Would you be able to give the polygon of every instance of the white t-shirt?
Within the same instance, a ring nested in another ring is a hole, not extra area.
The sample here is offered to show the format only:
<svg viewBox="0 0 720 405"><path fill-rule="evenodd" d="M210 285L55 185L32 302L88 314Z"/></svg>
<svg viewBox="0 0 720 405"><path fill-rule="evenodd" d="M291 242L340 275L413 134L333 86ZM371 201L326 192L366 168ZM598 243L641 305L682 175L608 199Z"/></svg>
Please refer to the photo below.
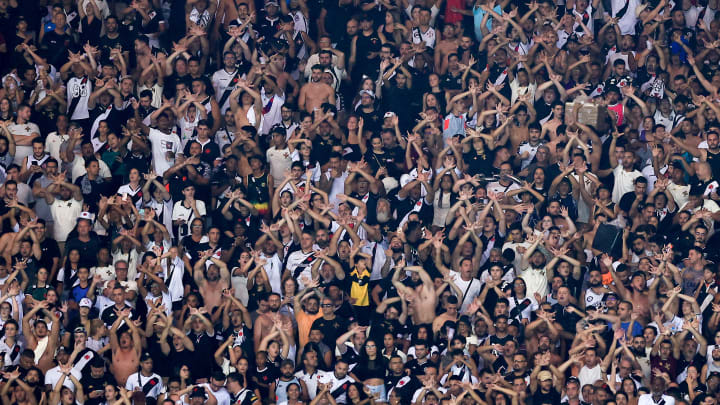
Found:
<svg viewBox="0 0 720 405"><path fill-rule="evenodd" d="M263 87L261 90L261 98L263 106L263 111L267 110L267 112L263 114L263 118L261 122L260 134L268 134L273 126L282 122L281 109L285 102L285 95L271 94L267 95Z"/></svg>
<svg viewBox="0 0 720 405"><path fill-rule="evenodd" d="M664 405L675 405L675 400L673 397L666 395L662 395L660 402L655 402L652 398L652 394L644 394L639 397L638 405L660 405L661 403Z"/></svg>
<svg viewBox="0 0 720 405"><path fill-rule="evenodd" d="M136 387L142 389L142 387L150 382L150 380L155 379L156 383L154 387L148 392L146 394L147 397L151 397L156 399L163 391L163 387L162 378L158 375L154 373L147 377L142 375L141 372L137 372L130 375L127 379L125 387L128 391L133 391Z"/></svg>
<svg viewBox="0 0 720 405"><path fill-rule="evenodd" d="M185 226L180 226L178 233L178 237L181 238L184 236L189 234L189 227L191 223L196 217L195 212L192 208L188 208L183 205L183 201L179 201L174 204L172 215L172 220L185 220ZM198 213L202 216L206 216L206 208L204 202L200 200L195 200L196 206Z"/></svg>
<svg viewBox="0 0 720 405"><path fill-rule="evenodd" d="M83 157L78 154L75 158L72 163L71 175L73 183L78 178L86 174L85 161ZM109 168L106 163L102 160L97 160L99 165L99 177L106 178L111 178L112 174Z"/></svg>
<svg viewBox="0 0 720 405"><path fill-rule="evenodd" d="M326 372L317 380L321 383L326 384L330 384L330 388L329 391L332 392L340 388L344 384L349 383L353 383L356 381L348 375L341 379L339 379L335 376L334 372ZM347 397L346 392L344 392L335 398L337 403L342 404L347 402Z"/></svg>
<svg viewBox="0 0 720 405"><path fill-rule="evenodd" d="M47 371L45 375L45 379L44 384L49 385L54 388L57 383L60 379L62 375L62 373L59 368L59 365ZM75 391L75 387L73 383L69 377L66 377L63 383L63 386L67 387L73 391ZM75 377L79 381L82 377L81 373L73 368L71 371L71 375Z"/></svg>
<svg viewBox="0 0 720 405"><path fill-rule="evenodd" d="M618 26L620 29L622 35L635 35L635 28L637 20L635 11L640 4L639 0L611 0L612 17L616 17L618 12L619 12L626 7L626 10L624 14L618 22ZM672 405L671 403L666 405Z"/></svg>
<svg viewBox="0 0 720 405"><path fill-rule="evenodd" d="M78 77L73 77L68 80L66 90L67 95L68 113L69 113L73 98L79 97L77 105L70 118L72 120L80 120L89 118L88 100L89 96L92 92L92 82L86 77L76 78Z"/></svg>
<svg viewBox="0 0 720 405"><path fill-rule="evenodd" d="M281 277L283 265L279 258L278 254L273 254L273 256L269 257L262 253L261 257L265 258L267 261L264 267L267 274L269 283L273 292L278 294L282 294L281 285Z"/></svg>
<svg viewBox="0 0 720 405"><path fill-rule="evenodd" d="M481 292L482 288L482 284L480 280L472 278L468 281L464 281L461 277L460 273L451 270L449 273L450 277L463 294L461 305L461 312L464 312L467 308L473 301L474 298Z"/></svg>
<svg viewBox="0 0 720 405"><path fill-rule="evenodd" d="M63 143L69 140L69 135L66 134L62 135L57 133L59 132L55 131L48 134L45 143L45 151L47 152L54 158L59 162L62 162L60 154L60 150Z"/></svg>
<svg viewBox="0 0 720 405"><path fill-rule="evenodd" d="M226 89L234 85L233 79L238 71L228 72L224 68L215 72L212 76L211 82L215 91L215 96L218 103L220 102ZM227 97L224 102L220 107L221 114L225 114L225 113L230 106L230 97Z"/></svg>
<svg viewBox="0 0 720 405"><path fill-rule="evenodd" d="M231 399L230 395L224 386L217 391L213 391L208 383L203 383L198 386L204 387L208 387L215 397L217 401L217 405L231 405Z"/></svg>
<svg viewBox="0 0 720 405"><path fill-rule="evenodd" d="M266 155L270 169L270 173L273 177L275 184L279 185L284 179L284 171L289 170L292 164L292 159L289 148L279 150L274 146L267 150Z"/></svg>
<svg viewBox="0 0 720 405"><path fill-rule="evenodd" d="M524 169L528 167L533 160L539 147L543 143L539 143L533 146L528 142L524 142L519 146L518 155L522 155L526 152L530 153L526 159L522 159L521 164L521 168Z"/></svg>
<svg viewBox="0 0 720 405"><path fill-rule="evenodd" d="M175 133L166 134L158 129L151 128L149 132L149 136L152 146L153 165L156 173L160 176L174 164L176 153L182 153L182 151L179 137Z"/></svg>
<svg viewBox="0 0 720 405"><path fill-rule="evenodd" d="M71 197L68 201L64 201L56 198L50 206L50 210L54 220L53 233L53 238L59 242L64 242L67 240L67 236L76 225L78 217L82 211L83 201L78 201Z"/></svg>
<svg viewBox="0 0 720 405"><path fill-rule="evenodd" d="M612 201L617 204L625 193L634 191L634 181L637 177L641 177L642 173L636 170L629 172L625 170L621 164L620 164L613 170L614 176L614 185L612 193Z"/></svg>

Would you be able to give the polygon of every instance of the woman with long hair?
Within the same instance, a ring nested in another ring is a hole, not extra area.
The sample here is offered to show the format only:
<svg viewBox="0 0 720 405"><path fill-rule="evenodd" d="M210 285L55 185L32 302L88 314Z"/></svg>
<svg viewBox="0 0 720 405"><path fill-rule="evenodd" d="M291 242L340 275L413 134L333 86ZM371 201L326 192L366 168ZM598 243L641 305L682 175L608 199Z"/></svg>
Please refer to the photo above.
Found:
<svg viewBox="0 0 720 405"><path fill-rule="evenodd" d="M360 356L358 362L350 374L356 381L362 382L364 386L368 387L372 394L381 403L387 402L387 397L384 382L387 372L389 362L381 353L380 348L375 340L371 339L367 339L360 351Z"/></svg>
<svg viewBox="0 0 720 405"><path fill-rule="evenodd" d="M10 121L14 119L15 113L13 108L13 104L9 98L6 96L0 99L0 121Z"/></svg>
<svg viewBox="0 0 720 405"><path fill-rule="evenodd" d="M378 36L383 44L389 43L398 48L405 38L407 32L407 28L396 20L396 14L388 10L384 14L384 23L379 26L377 30Z"/></svg>
<svg viewBox="0 0 720 405"><path fill-rule="evenodd" d="M57 290L64 294L71 289L77 279L77 274L79 269L80 253L79 249L73 249L75 248L69 250L67 256L66 254L64 265L58 272L57 278L58 284Z"/></svg>

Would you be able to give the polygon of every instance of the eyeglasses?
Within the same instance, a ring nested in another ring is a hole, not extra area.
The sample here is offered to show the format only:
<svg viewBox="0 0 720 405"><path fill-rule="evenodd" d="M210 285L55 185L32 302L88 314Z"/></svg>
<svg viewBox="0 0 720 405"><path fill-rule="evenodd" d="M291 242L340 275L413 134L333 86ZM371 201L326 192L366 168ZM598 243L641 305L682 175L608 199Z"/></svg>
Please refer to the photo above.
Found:
<svg viewBox="0 0 720 405"><path fill-rule="evenodd" d="M366 348L376 348L376 345L366 345Z"/></svg>
<svg viewBox="0 0 720 405"><path fill-rule="evenodd" d="M322 307L325 308L331 308L335 305L331 304L322 304Z"/></svg>

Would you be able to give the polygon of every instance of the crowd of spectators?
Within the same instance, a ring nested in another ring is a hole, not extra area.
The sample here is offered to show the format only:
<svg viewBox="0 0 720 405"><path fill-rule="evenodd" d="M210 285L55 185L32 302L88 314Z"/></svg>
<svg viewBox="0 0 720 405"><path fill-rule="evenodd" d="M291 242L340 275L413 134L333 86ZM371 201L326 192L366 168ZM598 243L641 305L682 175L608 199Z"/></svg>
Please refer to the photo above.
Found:
<svg viewBox="0 0 720 405"><path fill-rule="evenodd" d="M398 405L714 405L720 401L720 235L713 227L720 218L720 0L332 0L0 0L0 403L16 405Z"/></svg>

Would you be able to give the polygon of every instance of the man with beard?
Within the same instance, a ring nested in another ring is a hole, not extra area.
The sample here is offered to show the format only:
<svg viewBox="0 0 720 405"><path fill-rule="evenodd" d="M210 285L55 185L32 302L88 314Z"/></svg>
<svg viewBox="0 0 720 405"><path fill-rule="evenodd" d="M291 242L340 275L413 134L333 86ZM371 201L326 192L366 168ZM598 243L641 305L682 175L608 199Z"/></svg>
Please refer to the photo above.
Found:
<svg viewBox="0 0 720 405"><path fill-rule="evenodd" d="M393 212L390 201L385 198L379 198L376 204L375 217L376 222L382 235L386 236L393 230L397 228L395 218L394 220ZM400 248L400 252L404 251Z"/></svg>
<svg viewBox="0 0 720 405"><path fill-rule="evenodd" d="M702 354L707 353L707 342L703 336L693 326L686 323L687 328L678 334L678 338L681 344L674 344L675 356L678 360L678 368L679 374L676 380L681 381L686 379L688 374L688 367L693 366L699 371L706 362L706 357ZM688 338L688 333L692 334L692 338Z"/></svg>
<svg viewBox="0 0 720 405"><path fill-rule="evenodd" d="M602 275L599 269L593 269L588 272L588 283L589 287L581 294L580 300L580 304L583 309L590 307L597 307L601 306L605 294L612 292L602 284Z"/></svg>
<svg viewBox="0 0 720 405"><path fill-rule="evenodd" d="M251 389L247 388L247 384L243 375L237 372L232 372L227 377L226 389L230 395L231 401L230 403L234 405L257 405L261 403L255 394Z"/></svg>
<svg viewBox="0 0 720 405"><path fill-rule="evenodd" d="M317 394L318 382L324 372L318 369L318 352L310 346L307 346L304 351L301 358L302 368L293 375L300 381L303 382L307 391L306 391L310 400L314 399Z"/></svg>
<svg viewBox="0 0 720 405"><path fill-rule="evenodd" d="M226 264L214 256L213 250L206 250L195 264L193 270L193 277L204 300L206 308L212 309L220 305L223 291L229 287L230 275ZM213 263L208 266L207 264L208 260Z"/></svg>
<svg viewBox="0 0 720 405"><path fill-rule="evenodd" d="M288 336L290 348L288 358L292 359L295 358L295 349L296 351L295 341L291 318L287 315L278 313L282 302L280 294L272 292L268 298L268 312L261 315L255 320L253 329L254 337L255 351L257 352L264 337L271 333L276 322L277 321L281 322L283 328L286 332Z"/></svg>
<svg viewBox="0 0 720 405"><path fill-rule="evenodd" d="M348 330L349 323L347 319L337 316L335 313L336 306L331 298L327 296L321 299L321 304L322 316L314 321L312 325L312 329L316 329L322 331L323 337L323 342L330 347L334 347L338 337Z"/></svg>
<svg viewBox="0 0 720 405"><path fill-rule="evenodd" d="M325 103L335 104L335 90L327 84L321 81L321 79L324 69L319 63L311 67L311 80L301 87L298 102L298 106L300 110L312 114L314 110L319 108Z"/></svg>
<svg viewBox="0 0 720 405"><path fill-rule="evenodd" d="M488 349L492 348L492 351L486 350L480 354L485 361L485 365L489 366L496 372L504 375L504 374L508 373L511 364L513 364L514 357L518 351L518 344L515 340L511 339L506 341L503 343L498 343L489 345L484 348ZM498 319L498 324L500 324L500 319Z"/></svg>
<svg viewBox="0 0 720 405"><path fill-rule="evenodd" d="M404 372L403 365L403 361L401 357L397 355L393 355L390 359L388 368L390 373L385 379L385 388L388 393L392 390L397 390L401 397L408 396L413 393L423 385L415 376L409 376Z"/></svg>
<svg viewBox="0 0 720 405"><path fill-rule="evenodd" d="M387 274L383 274L383 278L373 288L371 292L371 297L375 305L379 306L384 299L398 297L398 292L391 279L387 276L393 268L404 267L405 265L402 242L398 236L392 236L390 243L390 248L386 253L387 257L392 258L394 266L389 268ZM400 272L399 275L402 279L395 280L410 288L415 288L417 285L406 272Z"/></svg>
<svg viewBox="0 0 720 405"><path fill-rule="evenodd" d="M4 404L30 405L34 405L38 403L34 396L32 387L27 384L21 377L20 369L16 368L13 372L2 373L7 380L2 391L0 391L0 398ZM8 392L10 387L12 387L12 395ZM14 402L10 400L11 396L14 400Z"/></svg>
<svg viewBox="0 0 720 405"><path fill-rule="evenodd" d="M314 321L322 316L319 311L320 300L317 296L321 294L316 288L318 283L314 281L310 284L305 286L306 288L300 293L295 295L293 305L294 312L297 323L298 333L299 347L304 348L308 341L311 327Z"/></svg>
<svg viewBox="0 0 720 405"><path fill-rule="evenodd" d="M320 277L318 281L320 289L333 285L342 284L342 282L345 278L346 272L349 273L349 268L345 269L342 264L327 255L326 250L317 251L317 260L313 264L311 271L314 279L319 275Z"/></svg>
<svg viewBox="0 0 720 405"><path fill-rule="evenodd" d="M667 383L664 377L656 374L651 377L650 392L651 393L640 395L638 402L638 405L655 405L659 404L668 405L675 405L675 398L664 394L665 392Z"/></svg>
<svg viewBox="0 0 720 405"><path fill-rule="evenodd" d="M507 382L512 383L513 380L518 377L523 378L526 382L526 384L529 384L530 372L528 365L527 354L520 352L516 352L512 357L512 367L509 373L504 377Z"/></svg>
<svg viewBox="0 0 720 405"><path fill-rule="evenodd" d="M356 382L354 379L348 375L349 365L347 361L340 358L336 363L336 364L333 372L326 373L319 377L318 382L318 391L323 387L328 387L329 392L335 399L337 403L342 404L347 403L347 391L350 385Z"/></svg>
<svg viewBox="0 0 720 405"><path fill-rule="evenodd" d="M101 356L94 356L90 361L89 367L90 371L81 378L80 381L83 387L83 391L87 398L85 404L88 405L98 405L104 402L104 385L115 385L117 384L113 376L105 370L105 362Z"/></svg>
<svg viewBox="0 0 720 405"><path fill-rule="evenodd" d="M677 146L685 150L695 157L701 158L700 160L709 164L712 170L712 177L716 179L720 179L720 134L714 131L709 131L707 135L707 149L694 147L673 136L671 138Z"/></svg>
<svg viewBox="0 0 720 405"><path fill-rule="evenodd" d="M549 356L543 356L543 358L535 367L531 375L530 389L532 393L532 403L536 404L551 403L553 404L560 403L560 394L556 388L557 387L562 387L562 376L554 376L557 380L554 384L553 379L553 373L545 369L541 369L542 366L548 367L549 363Z"/></svg>

